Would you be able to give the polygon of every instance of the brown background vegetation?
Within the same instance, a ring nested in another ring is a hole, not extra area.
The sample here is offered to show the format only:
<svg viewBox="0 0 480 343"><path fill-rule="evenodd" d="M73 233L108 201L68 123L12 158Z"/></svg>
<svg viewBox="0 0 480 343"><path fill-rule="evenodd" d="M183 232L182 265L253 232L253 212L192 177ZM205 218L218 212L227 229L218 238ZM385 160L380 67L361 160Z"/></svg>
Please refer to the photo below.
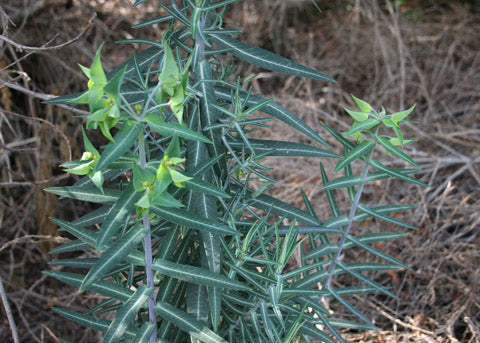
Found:
<svg viewBox="0 0 480 343"><path fill-rule="evenodd" d="M234 5L228 13L229 20L245 27L242 40L274 51L326 73L338 82L331 84L283 76L241 65L240 70L249 75L260 73L253 83L255 90L272 96L328 138L320 122L325 122L339 131L345 131L351 120L341 108L351 105L349 93L392 111L418 104L412 117L418 124L406 126L406 136L419 140L407 150L423 168L419 178L432 186L426 189L393 181L375 184L367 190L367 201L373 203L412 203L418 206L415 210L398 217L420 228L405 239L376 246L411 266L412 270L378 274L375 280L391 285L399 300L373 296L356 299L358 305L383 331L366 333L344 332L348 340L358 342L480 342L480 239L479 234L480 212L480 138L480 23L479 8L474 1L403 1L395 8L390 1L365 0L319 1L322 12L317 12L307 1L247 0ZM99 44L104 40L103 63L108 71L131 55L130 46L114 44L116 40L135 37L161 38L161 30L154 28L131 30L132 25L159 13L154 1L133 10L128 0L3 0L0 4L0 272L22 342L59 342L58 336L77 342L100 342L99 335L62 319L49 310L52 305L81 310L99 300L89 293L83 293L43 276L41 271L49 268L49 249L64 240L48 217L74 218L87 209L68 200L60 201L42 191L43 187L70 184L75 180L61 172L59 163L81 155L80 119L68 109L40 104L50 95L70 93L84 89L86 81L76 64L89 65ZM279 181L274 193L301 207L300 187L304 188L321 217L328 218L328 207L322 188L317 159L270 159L266 163L277 168L272 175ZM256 133L285 140L309 143L308 139L291 131L280 123L272 122L272 130ZM12 342L5 312L0 312L0 342ZM360 233L384 229L385 224L372 221L354 228ZM348 259L371 258L353 250ZM328 160L325 165L332 171L334 162Z"/></svg>

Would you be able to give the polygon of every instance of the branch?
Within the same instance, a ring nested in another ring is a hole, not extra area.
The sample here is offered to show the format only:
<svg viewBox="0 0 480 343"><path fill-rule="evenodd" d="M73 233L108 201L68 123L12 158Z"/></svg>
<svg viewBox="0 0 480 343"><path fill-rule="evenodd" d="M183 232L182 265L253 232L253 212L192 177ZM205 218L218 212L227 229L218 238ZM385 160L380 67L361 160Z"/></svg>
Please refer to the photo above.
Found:
<svg viewBox="0 0 480 343"><path fill-rule="evenodd" d="M23 50L38 52L36 51L41 51L54 50L62 48L71 44L75 42L81 38L86 34L94 20L96 16L95 12L90 18L87 24L82 31L78 35L71 39L58 45L52 46L47 46L50 42L46 43L40 47L32 47L21 44L14 41L3 35L0 35L0 39L13 46L20 51L25 51Z"/></svg>
<svg viewBox="0 0 480 343"><path fill-rule="evenodd" d="M0 296L3 303L4 307L7 317L12 333L14 343L20 343L20 341L18 333L14 319L12 314L11 309L8 303L7 295L6 295L1 276L0 277Z"/></svg>
<svg viewBox="0 0 480 343"><path fill-rule="evenodd" d="M69 155L69 160L73 159L72 158L72 151L70 142L68 138L62 130L52 123L47 120L40 118L35 117L31 117L20 114L10 111L5 110L0 108L0 113L4 113L3 114L15 116L23 119L28 122L35 121L49 125L51 127L60 134L65 141L68 147Z"/></svg>
<svg viewBox="0 0 480 343"><path fill-rule="evenodd" d="M48 100L56 97L57 96L32 91L26 88L10 82L6 81L1 78L0 79L0 83L9 88L19 91L23 93L34 97L43 100ZM86 116L90 114L90 112L83 110L78 109L71 106L60 104L56 105L78 114Z"/></svg>

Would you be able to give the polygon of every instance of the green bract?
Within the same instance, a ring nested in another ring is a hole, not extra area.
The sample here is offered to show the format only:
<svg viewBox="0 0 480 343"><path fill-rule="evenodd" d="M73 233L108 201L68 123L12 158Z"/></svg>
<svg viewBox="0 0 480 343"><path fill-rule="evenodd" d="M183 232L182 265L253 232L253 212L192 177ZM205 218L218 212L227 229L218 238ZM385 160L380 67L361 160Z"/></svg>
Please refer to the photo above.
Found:
<svg viewBox="0 0 480 343"><path fill-rule="evenodd" d="M378 148L418 169L415 162L400 147L412 141L404 138L399 126L414 109L387 115L384 109L378 112L366 101L352 97L359 109L346 111L355 121L344 136L325 124L326 129L343 149L342 157L334 152L325 139L293 113L260 94L253 94L248 82L234 73L237 59L271 71L315 79L319 82L332 81L329 77L313 69L235 39L238 30L226 27L222 19L226 7L237 0L183 0L157 3L167 14L136 25L142 27L169 21L161 43L139 38L129 41L151 45L106 76L100 61L101 45L90 68L81 67L89 80L85 93L54 98L50 103L88 104L90 112L86 119L86 129L99 129L110 142L101 148L94 147L83 130L85 151L79 160L63 163L66 172L83 176L75 185L46 189L59 196L98 204L94 211L72 221L51 219L74 239L52 250L56 254L83 251L98 258L58 259L51 264L79 269L76 273L48 272L50 276L84 290L102 295L107 299L82 313L56 308L57 313L82 325L105 333L105 342L273 342L344 342L338 330L344 328L362 330L376 328L351 302L351 295L379 292L393 296L388 286L380 285L364 273L407 267L394 258L376 248L371 244L406 236L402 231L357 235L356 226L369 218L390 223L399 229L414 227L395 218L395 213L411 209L407 205L385 204L374 206L363 203L363 189L371 182L393 177L420 186L427 186L412 176L417 170L392 168L373 158ZM276 183L261 161L265 156L327 158L338 159L334 172L343 174L329 180L321 162L319 171L332 215L328 218L320 218L303 190L304 209L291 205L288 200L265 194ZM277 119L312 139L311 145L255 138L254 127L265 127L265 121ZM356 246L376 257L377 263L339 260L343 252ZM326 297L352 313L351 320L339 318L322 301ZM343 273L357 280L358 286L338 287L332 283L333 278ZM347 207L337 202L336 189L346 189L349 196ZM391 137L383 134L383 127L395 134ZM99 315L106 312L111 320L101 319ZM135 7L148 0L136 0Z"/></svg>

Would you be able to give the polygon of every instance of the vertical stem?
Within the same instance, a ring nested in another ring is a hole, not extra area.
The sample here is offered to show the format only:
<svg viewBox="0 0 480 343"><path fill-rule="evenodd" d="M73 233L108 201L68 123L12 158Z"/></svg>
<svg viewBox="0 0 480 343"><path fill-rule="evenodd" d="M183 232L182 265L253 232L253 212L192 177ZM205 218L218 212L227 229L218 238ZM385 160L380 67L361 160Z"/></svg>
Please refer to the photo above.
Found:
<svg viewBox="0 0 480 343"><path fill-rule="evenodd" d="M146 266L145 268L146 272L147 282L147 286L153 289L154 287L153 275L152 266L153 263L151 234L150 229L151 229L149 212L141 218L144 226L144 227L148 228L148 232L144 239L145 258ZM156 316L154 311L155 301L155 293L154 291L148 300L149 320L155 327L151 337L150 338L150 343L155 343L157 339L157 325ZM143 170L146 165L146 160L145 141L143 133L143 129L139 135L139 144L140 162L140 166Z"/></svg>
<svg viewBox="0 0 480 343"><path fill-rule="evenodd" d="M332 281L335 268L338 261L343 250L346 238L350 231L353 223L353 219L356 213L357 207L358 207L367 178L369 169L369 164L373 155L375 148L375 146L369 153L365 162L365 166L362 175L362 183L357 191L349 213L348 220L349 222L339 241L339 249L330 265L329 265L327 281L322 285L322 289L327 289L330 285ZM377 128L374 135L374 139L376 139L378 132L378 128ZM323 300L323 296L320 296L319 304Z"/></svg>

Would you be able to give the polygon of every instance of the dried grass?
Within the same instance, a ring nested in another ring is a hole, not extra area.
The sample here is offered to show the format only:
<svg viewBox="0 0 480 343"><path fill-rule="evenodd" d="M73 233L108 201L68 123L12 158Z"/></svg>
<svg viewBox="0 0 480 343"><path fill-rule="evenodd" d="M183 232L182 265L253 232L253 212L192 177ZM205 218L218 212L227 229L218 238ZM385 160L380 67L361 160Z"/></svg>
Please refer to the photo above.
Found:
<svg viewBox="0 0 480 343"><path fill-rule="evenodd" d="M479 122L480 94L480 16L466 7L450 4L417 11L418 7L404 7L400 11L379 6L376 1L351 1L352 10L346 11L345 6L305 16L303 8L283 6L281 1L244 1L229 12L233 22L243 21L246 31L244 39L254 44L276 49L298 61L326 72L337 80L337 84L327 84L262 72L252 85L259 91L267 92L317 130L335 146L321 125L322 120L339 131L345 130L349 119L341 108L351 105L349 93L391 110L403 109L417 102L414 118L418 124L407 127L407 136L419 139L408 151L424 169L418 176L432 187L424 189L395 182L381 182L367 189L367 201L374 203L413 203L418 205L416 210L397 217L421 228L402 241L377 246L410 266L412 270L375 275L377 282L392 285L400 301L374 296L357 299L358 305L383 331L363 333L345 332L347 339L353 342L461 342L480 343L480 248L479 228L480 218ZM96 302L96 298L41 276L40 271L48 268L47 248L58 242L56 228L47 220L47 216L76 217L86 209L68 201L60 202L40 191L44 186L71 183L72 179L63 177L57 165L71 155L80 157L79 120L66 109L41 105L35 95L77 92L85 83L76 66L77 62L88 65L98 44L105 40L104 63L108 69L128 57L128 47L113 45L115 39L131 38L130 25L155 14L155 5L131 12L127 0L81 1L53 0L20 2L7 0L0 5L15 23L16 28L2 16L3 35L24 46L39 47L59 34L50 45L67 42L81 33L94 10L98 14L85 36L60 50L22 51L0 39L0 78L27 90L23 91L0 84L0 244L1 274L22 342L59 342L57 335L79 342L101 341L99 335L65 322L47 309L53 305L81 309ZM279 169L272 175L279 180L274 193L301 207L300 187L306 190L321 218L328 218L329 213L319 176L318 161L307 159L270 159L265 163ZM313 143L279 123L272 122L272 130L257 133L279 139ZM356 227L357 232L384 230L383 224L372 221ZM11 342L7 320L1 318L0 341ZM353 250L345 259L371 258ZM144 30L137 34L159 39L158 33ZM268 23L254 13L273 13ZM326 168L332 170L334 161L326 161ZM241 68L249 74L256 70Z"/></svg>

